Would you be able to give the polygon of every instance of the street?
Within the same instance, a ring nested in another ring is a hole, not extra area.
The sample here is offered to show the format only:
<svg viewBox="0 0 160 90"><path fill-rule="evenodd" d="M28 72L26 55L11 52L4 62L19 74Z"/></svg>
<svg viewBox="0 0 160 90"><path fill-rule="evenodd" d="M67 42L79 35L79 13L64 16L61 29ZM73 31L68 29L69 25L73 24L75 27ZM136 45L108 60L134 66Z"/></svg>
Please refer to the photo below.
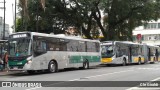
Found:
<svg viewBox="0 0 160 90"><path fill-rule="evenodd" d="M109 66L101 65L97 67L94 67L90 69L86 70L73 69L61 70L59 72L55 73L39 73L32 75L30 75L25 72L19 72L11 74L5 75L0 76L0 81L63 81L59 83L57 82L59 84L64 84L73 81L90 81L91 84L95 81L147 81L145 82L152 81L160 81L160 63L156 63L154 64L148 64L136 65L118 66ZM30 88L0 88L0 90L41 90L82 90L160 90L160 88L153 88L153 87L148 89L139 87L136 85L132 87L128 87L127 85L123 87L86 87L88 86L84 87L72 87L72 84L69 88L69 86L65 87L53 87L54 85L54 83L50 82L50 83L45 85L48 87ZM93 85L89 85L91 86ZM114 82L113 83L114 85Z"/></svg>
<svg viewBox="0 0 160 90"><path fill-rule="evenodd" d="M0 90L160 90L160 0L0 0Z"/></svg>

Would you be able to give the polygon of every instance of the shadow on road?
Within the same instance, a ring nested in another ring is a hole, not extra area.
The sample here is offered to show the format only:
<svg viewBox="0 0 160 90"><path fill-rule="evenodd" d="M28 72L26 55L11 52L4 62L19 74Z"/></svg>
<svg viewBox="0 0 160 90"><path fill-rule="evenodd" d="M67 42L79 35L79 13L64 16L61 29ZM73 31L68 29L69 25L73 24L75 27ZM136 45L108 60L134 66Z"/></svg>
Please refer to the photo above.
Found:
<svg viewBox="0 0 160 90"><path fill-rule="evenodd" d="M128 64L125 66L124 66L120 64L102 64L98 66L101 67L128 67L126 66L130 67L128 66L139 65L137 64ZM145 64L140 64L143 65L147 65Z"/></svg>
<svg viewBox="0 0 160 90"><path fill-rule="evenodd" d="M13 72L13 71L10 73L1 75L0 73L0 77L1 76L6 76L6 74L8 76L30 76L37 75L50 74L54 74L68 72L78 71L85 70L97 69L106 68L120 67L129 67L134 65L135 66L141 66L136 64L130 64L125 66L119 65L111 64L109 65L99 65L92 67L88 68L90 69L86 69L72 68L67 68L59 70L57 71L59 72L53 73L49 73L46 71L35 71L37 72L33 74L29 74L25 71L21 72L23 71ZM143 65L148 65L146 64L140 64Z"/></svg>
<svg viewBox="0 0 160 90"><path fill-rule="evenodd" d="M30 76L37 75L50 74L54 74L67 72L78 71L85 70L98 69L98 67L92 67L88 69L71 68L67 68L58 70L58 72L54 73L50 73L46 71L42 70L44 71L41 70L37 71L33 74L29 74L25 71L19 71L17 72L18 71L14 72L13 70L11 74L11 72L5 75L4 75L2 76L6 76L6 75L9 76ZM0 75L1 77L2 75Z"/></svg>

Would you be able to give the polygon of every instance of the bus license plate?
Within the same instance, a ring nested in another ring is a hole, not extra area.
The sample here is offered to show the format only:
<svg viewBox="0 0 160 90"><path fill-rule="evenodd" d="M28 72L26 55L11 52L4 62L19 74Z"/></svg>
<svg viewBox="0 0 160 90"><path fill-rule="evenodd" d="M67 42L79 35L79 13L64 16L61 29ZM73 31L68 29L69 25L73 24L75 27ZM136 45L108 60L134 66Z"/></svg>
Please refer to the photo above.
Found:
<svg viewBox="0 0 160 90"><path fill-rule="evenodd" d="M18 68L19 67L14 67L12 68L17 70Z"/></svg>

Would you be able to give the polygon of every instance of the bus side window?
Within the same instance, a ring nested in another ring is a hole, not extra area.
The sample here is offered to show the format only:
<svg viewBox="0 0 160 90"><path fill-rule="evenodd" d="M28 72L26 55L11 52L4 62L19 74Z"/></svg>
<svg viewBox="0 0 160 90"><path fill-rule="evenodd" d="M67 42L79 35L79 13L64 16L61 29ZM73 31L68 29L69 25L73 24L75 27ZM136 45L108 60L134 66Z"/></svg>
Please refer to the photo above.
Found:
<svg viewBox="0 0 160 90"><path fill-rule="evenodd" d="M96 48L96 52L99 52L100 51L100 47L99 43L96 43L96 47L94 48Z"/></svg>
<svg viewBox="0 0 160 90"><path fill-rule="evenodd" d="M46 50L46 46L47 48L46 42L42 41L42 49L45 53Z"/></svg>
<svg viewBox="0 0 160 90"><path fill-rule="evenodd" d="M34 55L37 56L41 55L42 54L46 53L47 49L47 46L45 41L37 40L36 40L34 44Z"/></svg>

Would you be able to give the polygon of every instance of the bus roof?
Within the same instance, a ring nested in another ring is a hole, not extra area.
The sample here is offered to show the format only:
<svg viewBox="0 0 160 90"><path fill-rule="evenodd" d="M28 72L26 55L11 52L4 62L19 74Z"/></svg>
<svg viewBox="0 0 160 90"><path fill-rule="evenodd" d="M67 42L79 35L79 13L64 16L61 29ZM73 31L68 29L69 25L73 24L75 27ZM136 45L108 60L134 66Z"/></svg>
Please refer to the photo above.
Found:
<svg viewBox="0 0 160 90"><path fill-rule="evenodd" d="M10 34L12 35L16 34L29 33L32 35L39 36L48 37L61 38L68 39L77 40L81 40L95 42L101 42L98 40L85 39L77 36L68 36L60 35L48 34L35 32L18 32L16 33Z"/></svg>

